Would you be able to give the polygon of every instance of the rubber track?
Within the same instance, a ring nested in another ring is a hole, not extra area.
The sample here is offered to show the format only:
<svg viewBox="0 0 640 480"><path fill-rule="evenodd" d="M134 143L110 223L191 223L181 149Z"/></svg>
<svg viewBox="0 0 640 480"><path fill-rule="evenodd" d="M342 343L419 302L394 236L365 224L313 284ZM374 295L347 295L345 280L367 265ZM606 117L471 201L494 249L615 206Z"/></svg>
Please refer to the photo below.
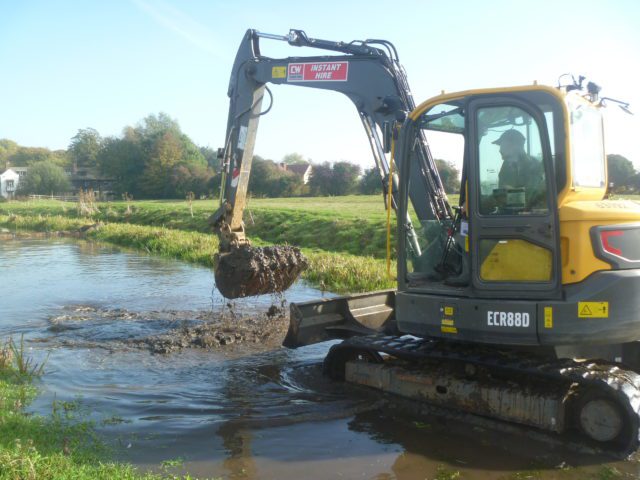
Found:
<svg viewBox="0 0 640 480"><path fill-rule="evenodd" d="M353 337L333 346L330 352L347 348L353 348L378 351L404 360L434 360L465 363L483 367L495 372L515 374L520 378L524 375L532 376L549 381L567 383L595 389L614 398L624 410L626 424L632 433L622 444L615 446L615 453L626 455L635 451L640 443L640 375L634 371L622 369L619 365L600 361L587 361L581 362L570 359L548 360L517 352L492 348L484 346L409 337L397 337L378 334L374 335Z"/></svg>

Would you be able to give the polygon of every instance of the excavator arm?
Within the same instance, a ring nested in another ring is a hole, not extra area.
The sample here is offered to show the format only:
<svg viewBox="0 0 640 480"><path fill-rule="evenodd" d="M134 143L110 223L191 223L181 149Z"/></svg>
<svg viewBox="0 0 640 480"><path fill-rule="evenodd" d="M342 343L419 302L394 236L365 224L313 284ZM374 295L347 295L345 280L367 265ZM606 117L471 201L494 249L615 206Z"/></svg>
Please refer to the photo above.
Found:
<svg viewBox="0 0 640 480"><path fill-rule="evenodd" d="M391 162L390 153L395 129L415 107L404 70L400 64L394 45L384 40L369 40L344 43L309 38L302 30L291 30L287 37L262 33L248 29L237 52L231 75L228 92L230 103L224 149L220 150L223 174L219 207L210 220L220 239L220 258L249 245L242 218L246 202L256 136L260 117L270 110L274 98L266 84L284 84L302 87L336 91L344 94L353 102L363 124L384 189L388 188ZM418 137L418 161L412 163L409 195L418 218L445 221L452 219L452 213L439 175L425 138ZM277 59L260 55L260 42L262 38L289 42L293 46L303 46L336 52L340 55L293 57ZM218 262L216 279L220 290L228 297L247 296L272 290L265 285L255 288L246 288L248 282L238 276L238 262L233 262L225 268L235 270L233 277L222 275L223 262ZM302 270L289 268L285 259L285 265L267 261L270 270L297 276ZM398 176L392 175L392 209L398 205ZM408 239L408 247L419 251L420 247L414 237ZM270 96L270 105L263 111L263 100L265 92ZM235 283L234 291L224 290L225 284ZM293 263L302 264L300 258L296 256ZM257 254L264 255L264 250L256 250ZM283 252L277 251L279 258Z"/></svg>

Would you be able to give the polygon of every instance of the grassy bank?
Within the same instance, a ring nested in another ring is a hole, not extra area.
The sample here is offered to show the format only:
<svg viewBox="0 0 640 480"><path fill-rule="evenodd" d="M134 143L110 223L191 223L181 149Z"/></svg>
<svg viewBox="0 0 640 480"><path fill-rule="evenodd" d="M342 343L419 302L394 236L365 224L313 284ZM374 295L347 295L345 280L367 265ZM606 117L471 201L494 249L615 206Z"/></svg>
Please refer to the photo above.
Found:
<svg viewBox="0 0 640 480"><path fill-rule="evenodd" d="M76 417L74 405L62 402L54 402L51 414L46 416L29 414L24 410L37 394L38 379L42 371L41 365L37 365L25 357L22 343L12 341L0 346L0 479L7 480L75 479L79 480L102 479L139 479L154 480L167 478L182 478L171 475L141 474L130 465L108 461L108 451L95 434L92 424Z"/></svg>
<svg viewBox="0 0 640 480"><path fill-rule="evenodd" d="M86 238L144 251L148 253L190 262L209 267L213 267L213 255L218 249L217 237L209 233L179 230L171 228L122 223L105 223L100 229L87 231ZM311 266L302 276L313 285L336 293L357 292L390 288L395 284L386 275L385 261L371 257L323 251L307 248L302 249L309 260ZM61 215L27 215L15 214L9 215L0 215L0 227L13 232L35 231L40 232L71 232L76 231L91 221L85 218L69 217ZM271 243L252 236L254 245L262 245Z"/></svg>
<svg viewBox="0 0 640 480"><path fill-rule="evenodd" d="M381 196L351 196L341 197L282 199L252 199L245 213L245 221L248 235L273 244L287 243L305 248L313 248L327 251L384 258L386 254L386 214ZM207 220L217 207L214 201L194 201L191 206L185 201L137 201L130 204L122 202L99 203L97 212L91 215L92 220L111 223L127 223L149 226L164 226L171 229L204 233L211 233ZM32 202L12 202L0 203L0 214L16 214L26 216L60 216L75 218L79 216L75 204L53 201L36 201Z"/></svg>
<svg viewBox="0 0 640 480"><path fill-rule="evenodd" d="M352 196L344 197L281 199L252 199L245 213L248 234L255 245L289 244L301 247L312 265L303 277L316 286L339 293L358 292L392 287L395 283L386 276L386 215L381 196ZM74 203L40 201L0 203L0 227L15 231L48 231L75 230L90 222L104 222L104 227L87 235L91 238L207 266L212 266L212 253L217 250L217 239L212 235L207 219L217 207L213 201L194 201L191 205L185 201L155 201L113 202L97 204L99 210L88 217L80 215Z"/></svg>

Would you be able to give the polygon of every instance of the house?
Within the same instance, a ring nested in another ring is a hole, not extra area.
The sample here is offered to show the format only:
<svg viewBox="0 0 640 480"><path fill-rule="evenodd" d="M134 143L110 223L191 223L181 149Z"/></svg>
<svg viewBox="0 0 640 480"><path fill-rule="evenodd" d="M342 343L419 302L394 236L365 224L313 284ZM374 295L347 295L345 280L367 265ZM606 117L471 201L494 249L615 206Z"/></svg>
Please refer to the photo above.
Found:
<svg viewBox="0 0 640 480"><path fill-rule="evenodd" d="M67 173L72 184L74 195L81 190L87 191L92 190L100 200L107 200L113 198L113 186L114 180L103 175L102 176L97 168L87 167L78 167L74 166L73 170Z"/></svg>
<svg viewBox="0 0 640 480"><path fill-rule="evenodd" d="M14 198L21 176L16 170L17 167L7 169L2 173L0 173L0 196L9 199Z"/></svg>
<svg viewBox="0 0 640 480"><path fill-rule="evenodd" d="M312 165L307 163L294 164L290 164L280 163L278 165L281 170L288 171L293 173L299 176L303 179L303 184L307 185L309 181L312 174Z"/></svg>
<svg viewBox="0 0 640 480"><path fill-rule="evenodd" d="M27 173L29 167L21 166L14 166L10 168L15 171L19 176L20 180L22 180L25 176Z"/></svg>

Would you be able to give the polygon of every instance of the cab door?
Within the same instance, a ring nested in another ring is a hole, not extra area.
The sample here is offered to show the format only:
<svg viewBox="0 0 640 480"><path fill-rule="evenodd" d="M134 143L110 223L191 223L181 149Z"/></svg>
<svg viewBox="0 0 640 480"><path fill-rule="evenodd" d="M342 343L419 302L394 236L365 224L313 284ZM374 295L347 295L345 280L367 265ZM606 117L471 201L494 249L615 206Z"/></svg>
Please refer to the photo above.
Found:
<svg viewBox="0 0 640 480"><path fill-rule="evenodd" d="M469 190L470 248L472 271L472 285L479 296L499 298L558 298L561 293L559 233L556 194L549 136L544 116L536 106L514 96L492 96L473 100L468 104L469 172Z"/></svg>

